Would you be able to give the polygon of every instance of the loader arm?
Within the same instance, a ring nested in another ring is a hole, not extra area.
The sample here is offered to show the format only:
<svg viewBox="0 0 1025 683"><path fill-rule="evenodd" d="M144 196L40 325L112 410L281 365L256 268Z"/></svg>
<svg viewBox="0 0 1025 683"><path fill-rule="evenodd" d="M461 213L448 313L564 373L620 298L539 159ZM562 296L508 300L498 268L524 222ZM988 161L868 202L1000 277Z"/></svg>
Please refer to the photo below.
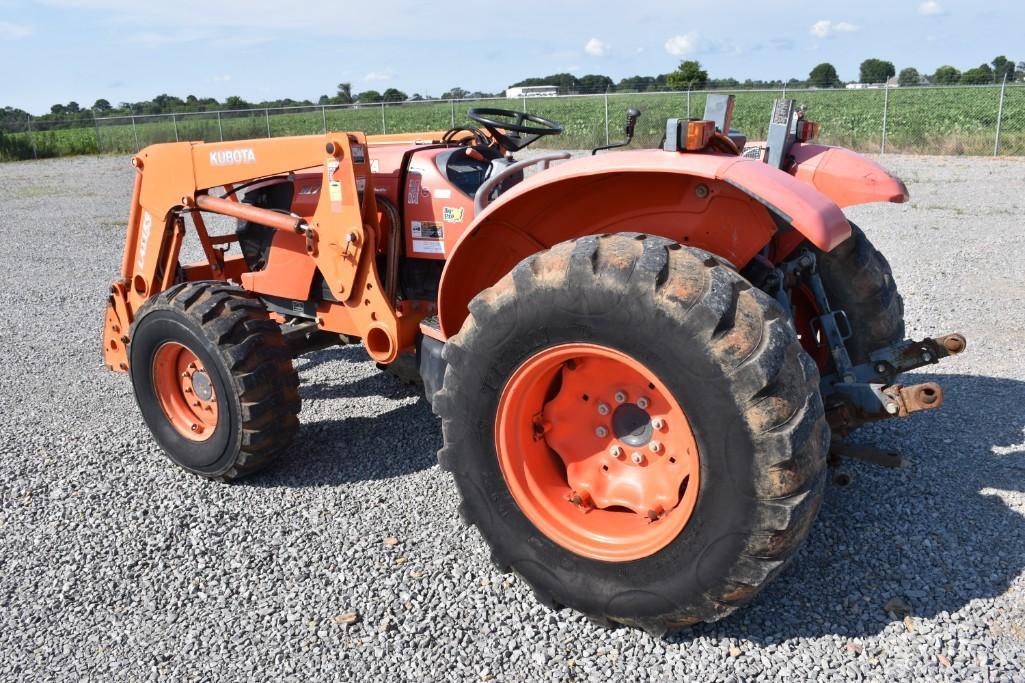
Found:
<svg viewBox="0 0 1025 683"><path fill-rule="evenodd" d="M105 363L113 370L127 371L131 324L141 306L150 298L183 279L233 281L252 291L255 281L241 256L227 257L217 247L238 240L234 235L210 237L202 217L204 213L232 216L268 226L304 243L306 254L324 278L333 300L318 303L317 322L320 329L363 338L370 355L380 362L391 362L401 349L413 346L420 314L395 305L385 297L374 261L374 248L380 228L365 136L361 133L330 133L321 135L207 144L190 142L154 145L143 150L131 160L137 171L120 278L112 284L104 331ZM315 213L305 218L239 203L235 189L245 183L318 166L324 171ZM206 256L206 262L179 267L178 261L189 218ZM289 286L288 278L295 275L279 251L276 271L283 289ZM275 293L271 285L260 290L267 295ZM210 194L223 187L223 198Z"/></svg>

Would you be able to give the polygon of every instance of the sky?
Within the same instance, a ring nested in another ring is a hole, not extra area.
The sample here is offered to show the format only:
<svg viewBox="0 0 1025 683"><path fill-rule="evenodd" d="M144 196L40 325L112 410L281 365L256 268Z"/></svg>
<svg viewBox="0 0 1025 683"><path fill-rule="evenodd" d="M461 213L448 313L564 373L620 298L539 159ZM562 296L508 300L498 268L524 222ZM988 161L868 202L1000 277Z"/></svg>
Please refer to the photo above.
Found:
<svg viewBox="0 0 1025 683"><path fill-rule="evenodd" d="M762 79L806 78L814 64L833 62L843 80L856 80L860 61L872 56L930 73L944 63L966 70L1003 54L1016 61L1025 60L1025 3L1020 0L896 0L751 2L672 0L558 0L520 0L516 2L380 0L371 3L329 0L0 0L0 104L42 114L54 103L73 101L87 107L100 97L113 102L147 100L161 93L218 98L237 95L251 101L287 98L299 100L334 94L337 82L351 82L354 92L395 87L409 94L438 96L452 87L496 92L523 78L561 72L606 74L614 78L670 72L684 59L698 59L713 78Z"/></svg>

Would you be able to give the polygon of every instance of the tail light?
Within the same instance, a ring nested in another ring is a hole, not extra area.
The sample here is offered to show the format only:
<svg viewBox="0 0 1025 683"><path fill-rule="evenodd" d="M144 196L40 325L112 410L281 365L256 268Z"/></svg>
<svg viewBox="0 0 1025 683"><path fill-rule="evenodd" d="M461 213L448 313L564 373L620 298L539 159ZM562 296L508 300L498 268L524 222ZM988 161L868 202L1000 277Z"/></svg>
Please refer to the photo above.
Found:
<svg viewBox="0 0 1025 683"><path fill-rule="evenodd" d="M819 134L820 126L819 122L813 122L801 119L796 122L796 131L795 136L798 141L805 142L817 138Z"/></svg>

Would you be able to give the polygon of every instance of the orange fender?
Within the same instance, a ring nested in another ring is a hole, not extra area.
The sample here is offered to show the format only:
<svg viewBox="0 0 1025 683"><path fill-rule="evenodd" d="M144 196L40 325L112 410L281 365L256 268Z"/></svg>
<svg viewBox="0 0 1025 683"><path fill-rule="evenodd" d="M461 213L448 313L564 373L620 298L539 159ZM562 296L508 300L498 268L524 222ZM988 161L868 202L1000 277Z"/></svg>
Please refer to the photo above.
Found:
<svg viewBox="0 0 1025 683"><path fill-rule="evenodd" d="M813 187L831 199L841 208L861 204L879 202L904 203L910 198L904 183L874 161L845 148L811 144L794 144L789 151L795 161L791 171L797 179Z"/></svg>
<svg viewBox="0 0 1025 683"><path fill-rule="evenodd" d="M662 236L716 253L741 268L769 242L781 223L791 226L822 250L829 251L850 236L850 227L838 206L804 182L758 161L720 154L668 153L661 150L638 150L576 159L534 175L507 192L480 214L456 243L443 272L438 300L441 329L446 338L456 333L466 317L470 300L502 277L524 258L561 242L589 234L635 231Z"/></svg>

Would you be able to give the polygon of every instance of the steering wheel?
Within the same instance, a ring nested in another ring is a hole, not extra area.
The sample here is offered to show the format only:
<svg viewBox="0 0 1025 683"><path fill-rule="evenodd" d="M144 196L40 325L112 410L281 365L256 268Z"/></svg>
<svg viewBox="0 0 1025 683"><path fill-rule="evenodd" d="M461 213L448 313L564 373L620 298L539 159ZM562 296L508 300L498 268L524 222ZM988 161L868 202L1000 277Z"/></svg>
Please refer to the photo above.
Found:
<svg viewBox="0 0 1025 683"><path fill-rule="evenodd" d="M532 114L508 110L491 108L475 108L468 111L469 118L483 126L506 151L519 151L543 136L560 134L564 131L560 124ZM524 125L528 123L536 125Z"/></svg>

